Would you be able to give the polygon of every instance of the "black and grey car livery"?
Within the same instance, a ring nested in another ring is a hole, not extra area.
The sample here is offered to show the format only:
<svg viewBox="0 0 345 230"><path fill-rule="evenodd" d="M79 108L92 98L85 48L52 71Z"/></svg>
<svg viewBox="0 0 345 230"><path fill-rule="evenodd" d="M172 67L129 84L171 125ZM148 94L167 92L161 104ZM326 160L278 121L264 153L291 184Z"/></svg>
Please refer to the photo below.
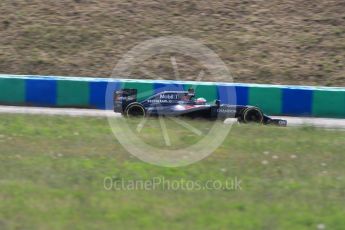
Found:
<svg viewBox="0 0 345 230"><path fill-rule="evenodd" d="M205 99L201 98L195 99L195 94L193 89L186 91L164 91L156 94L140 102L137 101L137 89L122 89L114 92L114 111L122 114L127 117L134 116L183 116L193 118L204 118L212 120L216 119L237 118L239 122L248 123L252 123L271 124L281 126L287 126L287 120L273 119L264 114L260 108L248 105L241 105L221 104L221 101L216 100L214 104L208 104Z"/></svg>

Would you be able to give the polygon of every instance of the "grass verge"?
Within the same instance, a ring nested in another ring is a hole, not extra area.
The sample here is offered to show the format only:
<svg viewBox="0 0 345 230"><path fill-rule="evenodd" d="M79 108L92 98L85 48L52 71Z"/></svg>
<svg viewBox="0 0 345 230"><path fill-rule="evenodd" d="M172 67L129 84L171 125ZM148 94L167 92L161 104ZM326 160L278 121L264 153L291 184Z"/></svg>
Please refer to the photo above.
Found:
<svg viewBox="0 0 345 230"><path fill-rule="evenodd" d="M15 115L0 115L0 229L9 229L164 229L168 228L181 229L313 229L324 226L328 229L344 229L345 201L345 160L344 149L345 137L342 131L329 131L307 127L299 128L287 128L246 126L234 126L230 134L223 143L210 157L192 165L180 168L166 168L150 165L130 156L112 135L106 119L102 118L82 118ZM112 178L112 183L119 181L128 185L132 181L152 181L158 178L166 180L152 189L134 189L127 187L105 189L104 184L105 178ZM203 189L206 184L211 181L223 184L236 180L241 181L240 188L235 189L227 187ZM202 189L187 189L182 185L187 183L200 184ZM175 181L180 187L176 188L168 187ZM179 140L185 144L191 139ZM175 128L168 132L176 132Z"/></svg>

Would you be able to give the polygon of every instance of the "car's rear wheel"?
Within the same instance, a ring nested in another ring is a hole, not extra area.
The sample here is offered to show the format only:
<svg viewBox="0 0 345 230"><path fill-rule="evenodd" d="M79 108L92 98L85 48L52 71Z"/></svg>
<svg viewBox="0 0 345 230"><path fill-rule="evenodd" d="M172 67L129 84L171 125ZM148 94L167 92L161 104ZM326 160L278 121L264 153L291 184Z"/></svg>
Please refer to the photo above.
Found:
<svg viewBox="0 0 345 230"><path fill-rule="evenodd" d="M146 116L146 112L145 108L139 103L135 102L130 104L125 108L124 115L127 117L144 117Z"/></svg>
<svg viewBox="0 0 345 230"><path fill-rule="evenodd" d="M243 113L242 120L245 123L259 123L259 124L263 123L264 117L264 116L261 110L255 107L250 107L246 109L245 109Z"/></svg>

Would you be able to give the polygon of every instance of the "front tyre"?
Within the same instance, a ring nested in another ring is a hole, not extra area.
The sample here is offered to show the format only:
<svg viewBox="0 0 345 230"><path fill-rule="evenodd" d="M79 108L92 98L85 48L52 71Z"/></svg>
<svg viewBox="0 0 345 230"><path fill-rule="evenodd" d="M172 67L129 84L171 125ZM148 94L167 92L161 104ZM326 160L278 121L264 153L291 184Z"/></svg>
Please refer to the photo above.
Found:
<svg viewBox="0 0 345 230"><path fill-rule="evenodd" d="M242 117L242 121L245 123L257 123L262 124L264 120L264 116L262 112L259 108L255 107L249 107L243 111Z"/></svg>
<svg viewBox="0 0 345 230"><path fill-rule="evenodd" d="M136 117L140 118L141 117L145 117L146 115L146 111L144 107L139 103L137 102L132 102L134 103L130 103L126 108L124 112L124 116L127 117Z"/></svg>

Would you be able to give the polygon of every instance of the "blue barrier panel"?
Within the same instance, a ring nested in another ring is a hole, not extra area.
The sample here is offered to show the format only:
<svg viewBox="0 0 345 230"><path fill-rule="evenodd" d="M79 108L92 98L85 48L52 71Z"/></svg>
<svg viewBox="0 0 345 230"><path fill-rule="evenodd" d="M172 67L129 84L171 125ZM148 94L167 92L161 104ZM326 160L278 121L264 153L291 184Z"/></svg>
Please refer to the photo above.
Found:
<svg viewBox="0 0 345 230"><path fill-rule="evenodd" d="M90 91L89 95L90 99L89 99L91 107L101 109L105 109L106 107L106 92L108 84L108 82L90 82L89 87L90 87Z"/></svg>
<svg viewBox="0 0 345 230"><path fill-rule="evenodd" d="M183 91L184 89L183 84L166 83L154 83L153 86L154 94L164 91Z"/></svg>
<svg viewBox="0 0 345 230"><path fill-rule="evenodd" d="M57 91L57 81L54 79L26 79L26 102L28 105L43 106L54 106L56 105Z"/></svg>
<svg viewBox="0 0 345 230"><path fill-rule="evenodd" d="M285 115L298 115L307 116L312 114L312 107L313 91L308 89L283 89L282 96L283 104L282 109L282 113Z"/></svg>
<svg viewBox="0 0 345 230"><path fill-rule="evenodd" d="M48 76L10 75L0 75L0 104L16 104L38 106L50 106L54 107L63 106L69 106L104 109L112 109L113 105L113 92L118 89L123 88L134 88L138 89L139 101L164 90L186 90L191 87L196 89L196 97L205 97L210 104L216 99L220 99L222 103L259 106L262 109L269 115L320 116L325 117L334 117L345 118L345 87L326 87L294 86L255 84L227 83L158 80L121 79L74 77Z"/></svg>
<svg viewBox="0 0 345 230"><path fill-rule="evenodd" d="M217 85L218 91L218 98L221 102L223 104L228 104L247 105L248 103L248 87L240 86L231 86L219 85L218 87ZM236 93L236 98L234 98L232 94Z"/></svg>

